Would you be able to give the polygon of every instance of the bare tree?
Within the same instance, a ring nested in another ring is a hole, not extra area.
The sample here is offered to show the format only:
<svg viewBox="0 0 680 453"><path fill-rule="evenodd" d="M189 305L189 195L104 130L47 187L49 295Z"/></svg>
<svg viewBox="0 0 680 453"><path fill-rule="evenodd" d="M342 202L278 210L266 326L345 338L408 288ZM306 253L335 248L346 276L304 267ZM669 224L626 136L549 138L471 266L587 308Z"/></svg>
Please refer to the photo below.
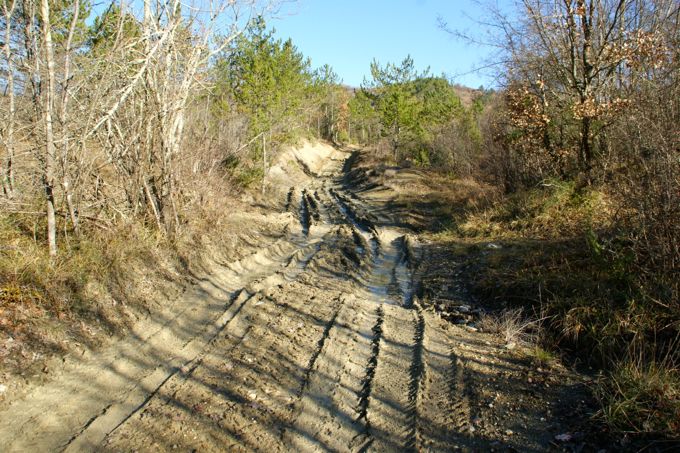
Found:
<svg viewBox="0 0 680 453"><path fill-rule="evenodd" d="M138 90L130 91L136 102L143 100L138 109L142 114L145 130L143 134L145 145L140 156L144 162L139 178L146 201L159 227L164 231L171 232L179 227L180 223L178 211L177 188L179 184L175 170L175 163L181 151L184 135L186 111L195 88L206 84L205 70L212 57L225 49L234 38L241 34L251 18L272 8L273 4L253 1L231 2L199 2L187 4L178 0L170 0L153 4L147 0L144 4L144 12L142 24L145 39L144 76ZM109 124L109 136L116 135L118 141L126 141L125 133L120 129L113 135L113 127ZM107 114L114 121L118 116Z"/></svg>
<svg viewBox="0 0 680 453"><path fill-rule="evenodd" d="M165 0L136 3L113 2L105 26L107 35L96 44L87 41L81 30L84 25L81 1L75 0L55 6L64 10L50 11L55 5L48 0L10 0L2 2L2 20L6 23L2 39L3 124L0 129L2 150L0 169L3 193L8 197L15 193L14 172L17 143L23 143L35 151L32 156L38 165L46 202L48 248L51 257L57 254L57 219L68 219L74 231L78 234L81 219L92 219L100 225L105 214L112 219L143 213L153 219L160 231L174 233L182 223L182 188L187 182L177 168L178 163L196 156L194 149L184 149L187 112L193 98L210 86L209 67L214 54L225 50L254 17L271 12L276 6L276 0L237 0L225 2ZM29 115L17 118L17 101ZM18 123L23 135L17 138Z"/></svg>
<svg viewBox="0 0 680 453"><path fill-rule="evenodd" d="M5 26L5 32L3 38L3 44L4 68L6 75L5 95L7 99L6 116L5 116L0 138L5 149L6 155L0 163L0 178L2 178L2 186L4 194L9 197L12 197L15 188L14 177L14 171L15 139L14 135L16 115L14 72L15 71L13 50L11 44L12 40L11 25L15 17L17 0L2 1L2 9Z"/></svg>
<svg viewBox="0 0 680 453"><path fill-rule="evenodd" d="M599 139L613 119L628 107L630 100L621 96L621 87L635 70L635 63L641 56L662 47L659 31L665 22L664 18L677 9L677 3L672 0L660 0L652 2L645 0L515 0L515 13L500 10L495 5L487 8L491 16L488 25L496 39L492 42L502 53L504 79L510 95L512 120L523 130L531 130L537 140L531 146L540 146L556 162L565 162L565 153L573 154L580 170L588 179L597 155L603 152ZM577 126L578 140L571 140L573 125Z"/></svg>
<svg viewBox="0 0 680 453"><path fill-rule="evenodd" d="M50 256L57 256L55 201L54 193L55 179L56 151L53 127L55 84L55 73L53 45L50 18L50 11L49 0L41 0L40 7L42 26L42 43L46 68L47 81L44 96L43 118L45 135L45 150L43 174L43 180L46 199L47 229L48 246Z"/></svg>
<svg viewBox="0 0 680 453"><path fill-rule="evenodd" d="M59 111L59 121L62 127L61 146L61 152L59 158L61 168L62 186L65 196L66 202L70 217L74 229L78 234L78 219L73 199L71 178L69 164L69 156L71 143L69 130L70 123L69 112L69 103L71 99L70 85L71 81L71 62L73 50L73 43L75 31L80 17L80 0L73 1L71 22L68 31L64 47L64 58L61 86L61 103Z"/></svg>

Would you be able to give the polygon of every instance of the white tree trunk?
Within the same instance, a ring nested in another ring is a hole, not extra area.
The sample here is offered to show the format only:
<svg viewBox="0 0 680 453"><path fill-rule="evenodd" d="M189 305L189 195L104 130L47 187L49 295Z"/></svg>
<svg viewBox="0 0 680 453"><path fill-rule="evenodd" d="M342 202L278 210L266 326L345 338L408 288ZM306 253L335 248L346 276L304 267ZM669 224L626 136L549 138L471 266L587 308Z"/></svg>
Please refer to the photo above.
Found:
<svg viewBox="0 0 680 453"><path fill-rule="evenodd" d="M263 169L262 192L262 196L264 197L266 190L266 185L267 163L267 157L266 138L266 134L262 135L263 157Z"/></svg>
<svg viewBox="0 0 680 453"><path fill-rule="evenodd" d="M78 218L76 212L73 199L73 189L70 177L69 148L71 143L69 139L70 129L68 114L69 112L68 108L70 97L71 61L72 43L79 17L80 9L80 1L73 1L73 14L68 34L64 48L64 64L62 84L62 95L60 113L60 120L62 127L61 144L62 150L60 158L62 174L62 187L64 191L70 218L76 235L79 234Z"/></svg>
<svg viewBox="0 0 680 453"><path fill-rule="evenodd" d="M42 31L45 63L47 68L47 83L43 93L44 103L43 119L45 130L45 143L46 149L43 179L46 198L47 232L49 255L54 258L57 254L56 231L56 220L54 198L55 147L53 128L53 118L55 83L55 72L50 17L49 0L41 0Z"/></svg>

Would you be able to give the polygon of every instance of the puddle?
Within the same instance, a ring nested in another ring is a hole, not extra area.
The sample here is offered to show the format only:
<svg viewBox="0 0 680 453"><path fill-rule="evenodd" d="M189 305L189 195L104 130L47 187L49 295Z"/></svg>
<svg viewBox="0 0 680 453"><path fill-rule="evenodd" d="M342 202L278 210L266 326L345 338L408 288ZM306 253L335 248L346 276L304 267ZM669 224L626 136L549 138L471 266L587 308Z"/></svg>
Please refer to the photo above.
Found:
<svg viewBox="0 0 680 453"><path fill-rule="evenodd" d="M382 246L373 236L369 241L373 249L373 260L371 273L365 286L372 300L381 303L403 306L408 308L412 305L413 293L412 277L403 247L403 240L399 237Z"/></svg>

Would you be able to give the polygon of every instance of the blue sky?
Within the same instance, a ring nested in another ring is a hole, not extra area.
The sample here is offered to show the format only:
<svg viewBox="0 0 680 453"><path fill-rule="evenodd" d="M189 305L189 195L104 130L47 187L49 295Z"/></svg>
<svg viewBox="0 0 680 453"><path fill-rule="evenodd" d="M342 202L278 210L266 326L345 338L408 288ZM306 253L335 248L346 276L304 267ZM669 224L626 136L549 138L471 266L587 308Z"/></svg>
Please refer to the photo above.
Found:
<svg viewBox="0 0 680 453"><path fill-rule="evenodd" d="M455 39L438 27L437 19L440 15L451 27L475 32L477 25L466 16L476 17L480 15L479 6L472 0L299 0L295 3L285 5L277 15L268 21L277 31L277 36L291 39L304 55L311 58L314 68L329 63L345 83L352 86L358 86L365 76L370 76L369 66L374 57L383 65L388 62L398 63L410 54L421 71L429 66L432 74L437 75L444 73L453 77L455 82L475 88L481 85L488 87L495 85L490 74L469 73L472 69L483 64L491 49L465 43Z"/></svg>

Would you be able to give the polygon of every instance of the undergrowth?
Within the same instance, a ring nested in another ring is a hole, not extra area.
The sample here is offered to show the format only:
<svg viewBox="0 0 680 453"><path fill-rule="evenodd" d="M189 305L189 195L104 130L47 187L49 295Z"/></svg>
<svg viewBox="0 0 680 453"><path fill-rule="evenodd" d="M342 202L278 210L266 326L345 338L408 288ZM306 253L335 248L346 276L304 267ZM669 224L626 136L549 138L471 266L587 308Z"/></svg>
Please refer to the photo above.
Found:
<svg viewBox="0 0 680 453"><path fill-rule="evenodd" d="M649 359L640 353L630 352L628 359L617 362L611 371L600 379L596 392L602 407L601 414L608 424L618 431L630 433L644 433L648 436L661 436L676 437L680 431L680 370L675 359L667 355L662 358Z"/></svg>
<svg viewBox="0 0 680 453"><path fill-rule="evenodd" d="M138 222L123 224L105 230L85 228L78 237L72 234L62 239L58 256L51 260L44 246L44 219L17 214L1 214L0 219L0 336L0 371L11 374L33 375L51 356L59 356L80 347L96 347L104 343L112 336L124 334L140 313L149 313L152 304L158 304L177 293L187 277L184 270L198 259L202 249L199 236L205 231L192 225L191 234L171 240Z"/></svg>
<svg viewBox="0 0 680 453"><path fill-rule="evenodd" d="M577 190L574 182L551 180L542 184L540 188L516 193L500 199L487 209L467 211L465 219L459 223L458 233L463 236L476 237L489 236L493 237L546 239L577 236L592 226L607 227L610 223L612 207L605 194L596 190Z"/></svg>
<svg viewBox="0 0 680 453"><path fill-rule="evenodd" d="M634 434L643 439L680 439L680 382L679 367L680 309L677 298L677 283L670 272L660 269L657 274L644 269L629 245L632 232L619 227L615 220L616 205L604 190L596 187L578 188L571 182L549 181L537 188L499 198L492 204L476 209L468 209L453 222L451 228L435 237L468 241L469 246L467 279L473 294L507 315L499 318L509 320L521 310L542 314L541 350L555 350L565 358L602 370L594 392L601 404L600 415L614 433ZM504 334L510 330L499 324L498 329ZM544 360L549 353L544 351L537 360ZM512 326L520 326L519 322L507 322Z"/></svg>

